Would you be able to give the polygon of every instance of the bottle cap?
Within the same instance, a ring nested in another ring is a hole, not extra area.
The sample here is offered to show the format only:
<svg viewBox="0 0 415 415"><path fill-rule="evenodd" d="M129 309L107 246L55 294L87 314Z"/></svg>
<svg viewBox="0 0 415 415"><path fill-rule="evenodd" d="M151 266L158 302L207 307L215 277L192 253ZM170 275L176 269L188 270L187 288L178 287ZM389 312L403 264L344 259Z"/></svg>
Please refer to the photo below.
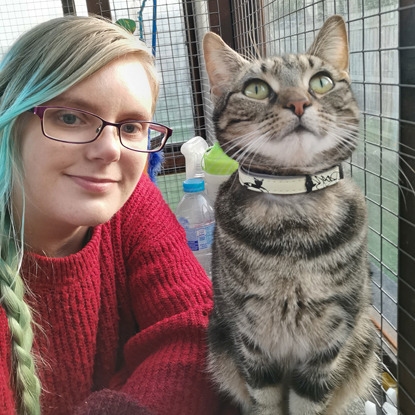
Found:
<svg viewBox="0 0 415 415"><path fill-rule="evenodd" d="M199 178L190 178L192 179L188 179L183 182L183 188L184 192L189 193L199 192L204 190L205 188L204 180Z"/></svg>
<svg viewBox="0 0 415 415"><path fill-rule="evenodd" d="M216 175L231 175L234 171L238 169L238 163L234 160L225 154L221 148L218 142L215 142L213 146L208 148L204 154L202 160L202 167L205 172L209 174Z"/></svg>

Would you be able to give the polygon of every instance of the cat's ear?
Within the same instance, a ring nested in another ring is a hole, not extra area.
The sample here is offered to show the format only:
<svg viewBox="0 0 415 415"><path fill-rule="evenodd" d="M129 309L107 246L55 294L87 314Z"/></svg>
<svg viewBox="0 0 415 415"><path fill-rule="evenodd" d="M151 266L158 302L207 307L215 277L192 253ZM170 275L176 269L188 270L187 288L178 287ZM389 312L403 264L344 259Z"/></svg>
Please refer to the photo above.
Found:
<svg viewBox="0 0 415 415"><path fill-rule="evenodd" d="M242 67L248 63L244 58L228 46L221 38L221 37L212 32L209 32L205 34L203 41L203 47L205 63L210 83L211 89L212 99L215 99L219 97L229 88L229 84L235 79L236 74L240 71Z"/></svg>
<svg viewBox="0 0 415 415"><path fill-rule="evenodd" d="M313 43L307 52L308 54L317 56L329 63L344 73L344 75L348 77L349 68L349 53L346 26L342 17L338 15L333 15L327 19L318 34Z"/></svg>

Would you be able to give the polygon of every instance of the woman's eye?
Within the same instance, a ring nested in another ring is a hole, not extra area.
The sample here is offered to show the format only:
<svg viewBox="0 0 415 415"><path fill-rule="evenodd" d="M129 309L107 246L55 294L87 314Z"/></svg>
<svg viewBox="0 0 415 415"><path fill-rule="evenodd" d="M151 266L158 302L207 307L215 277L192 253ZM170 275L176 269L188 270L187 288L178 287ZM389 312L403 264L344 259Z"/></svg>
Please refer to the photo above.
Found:
<svg viewBox="0 0 415 415"><path fill-rule="evenodd" d="M60 118L63 122L64 123L68 125L76 125L74 124L79 123L80 120L76 115L69 113L64 113L66 114L61 114Z"/></svg>
<svg viewBox="0 0 415 415"><path fill-rule="evenodd" d="M122 131L127 134L139 134L141 131L140 125L138 124L123 124L122 127Z"/></svg>
<svg viewBox="0 0 415 415"><path fill-rule="evenodd" d="M270 96L270 89L268 85L264 82L259 80L254 80L249 83L245 88L243 92L247 97L259 100L263 100Z"/></svg>
<svg viewBox="0 0 415 415"><path fill-rule="evenodd" d="M309 84L311 89L315 92L319 94L323 94L329 91L334 87L334 83L332 79L329 76L320 74L316 75L312 78L311 79Z"/></svg>

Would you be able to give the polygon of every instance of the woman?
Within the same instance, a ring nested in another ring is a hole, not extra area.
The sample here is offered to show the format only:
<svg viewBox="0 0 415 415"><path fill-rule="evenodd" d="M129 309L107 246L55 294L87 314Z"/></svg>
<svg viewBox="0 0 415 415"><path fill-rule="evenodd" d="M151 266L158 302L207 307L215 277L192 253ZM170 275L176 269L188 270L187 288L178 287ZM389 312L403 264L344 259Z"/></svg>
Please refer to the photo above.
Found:
<svg viewBox="0 0 415 415"><path fill-rule="evenodd" d="M144 173L148 152L159 150L171 132L167 127L151 122L158 92L158 83L151 56L144 47L122 28L98 18L65 17L41 24L22 36L10 49L0 66L0 247L0 414L109 414L198 415L219 413L218 403L205 374L205 331L212 300L209 280L187 247L184 234L159 192Z"/></svg>

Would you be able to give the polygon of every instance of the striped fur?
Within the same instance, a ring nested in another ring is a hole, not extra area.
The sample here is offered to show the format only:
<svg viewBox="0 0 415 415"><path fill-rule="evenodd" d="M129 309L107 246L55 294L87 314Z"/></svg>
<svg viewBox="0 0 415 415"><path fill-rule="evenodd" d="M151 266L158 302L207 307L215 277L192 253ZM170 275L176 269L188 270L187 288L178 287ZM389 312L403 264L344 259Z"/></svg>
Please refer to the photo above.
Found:
<svg viewBox="0 0 415 415"><path fill-rule="evenodd" d="M241 186L235 173L220 189L215 205L216 223L213 256L214 309L209 324L209 358L210 370L219 387L240 405L245 415L321 415L342 414L350 399L366 396L377 372L376 337L369 316L371 294L367 250L367 222L365 200L359 188L349 179L341 180L338 184L312 193L284 196L253 192ZM284 175L315 173L346 160L356 146L358 127L358 108L351 92L347 69L347 42L344 22L339 16L327 20L307 54L271 58L249 62L227 47L218 36L211 33L204 37L205 59L215 105L214 118L218 140L224 150L248 170ZM328 74L334 82L334 88L325 94L313 94L309 87L310 78L319 73ZM252 81L259 80L269 85L270 93L266 99L252 99L242 92ZM289 104L303 99L308 103L300 117Z"/></svg>

